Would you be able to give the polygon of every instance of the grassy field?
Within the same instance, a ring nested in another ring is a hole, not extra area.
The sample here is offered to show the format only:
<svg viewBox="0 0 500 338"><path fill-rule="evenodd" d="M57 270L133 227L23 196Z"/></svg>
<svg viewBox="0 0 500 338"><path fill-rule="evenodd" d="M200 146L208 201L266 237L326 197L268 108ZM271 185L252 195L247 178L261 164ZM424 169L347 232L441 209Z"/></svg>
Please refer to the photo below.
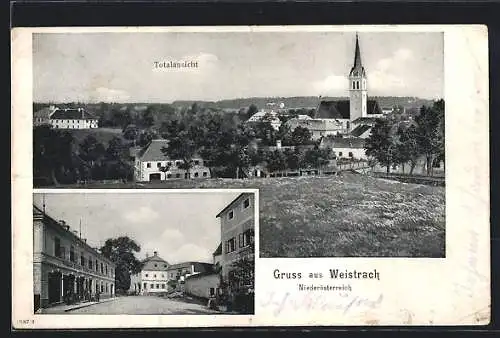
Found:
<svg viewBox="0 0 500 338"><path fill-rule="evenodd" d="M352 257L356 256L375 257L445 257L445 187L408 184L361 175L345 173L340 176L314 177L274 178L251 180L219 179L170 181L161 183L125 184L86 186L84 188L259 188L260 194L260 257Z"/></svg>

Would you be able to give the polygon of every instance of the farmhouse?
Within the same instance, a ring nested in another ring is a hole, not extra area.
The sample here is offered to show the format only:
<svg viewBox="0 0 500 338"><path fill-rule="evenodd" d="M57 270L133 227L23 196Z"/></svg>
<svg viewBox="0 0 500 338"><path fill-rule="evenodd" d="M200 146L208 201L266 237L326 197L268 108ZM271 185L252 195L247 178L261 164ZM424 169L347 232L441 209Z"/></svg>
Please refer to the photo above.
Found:
<svg viewBox="0 0 500 338"><path fill-rule="evenodd" d="M135 180L140 182L164 180L177 179L200 178L210 178L210 169L204 165L204 161L198 155L191 160L191 167L189 170L183 169L183 160L177 159L171 159L161 151L168 146L168 140L158 139L152 141L145 147L135 155L135 167L134 174Z"/></svg>
<svg viewBox="0 0 500 338"><path fill-rule="evenodd" d="M131 280L129 292L134 292L140 294L155 294L168 291L167 283L168 281L167 274L169 263L157 255L159 254L155 250L153 256L148 256L142 262L142 270L131 276Z"/></svg>
<svg viewBox="0 0 500 338"><path fill-rule="evenodd" d="M358 159L366 160L368 159L366 155L364 147L365 145L365 140L361 138L352 138L330 137L326 137L321 140L319 147L324 148L330 147L335 153L337 159L341 158Z"/></svg>

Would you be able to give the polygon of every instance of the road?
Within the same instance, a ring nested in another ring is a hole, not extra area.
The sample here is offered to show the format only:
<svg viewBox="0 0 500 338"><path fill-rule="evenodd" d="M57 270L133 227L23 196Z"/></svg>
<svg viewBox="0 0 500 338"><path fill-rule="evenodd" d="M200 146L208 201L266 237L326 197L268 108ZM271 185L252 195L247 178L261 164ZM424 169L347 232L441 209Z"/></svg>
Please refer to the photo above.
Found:
<svg viewBox="0 0 500 338"><path fill-rule="evenodd" d="M129 296L125 297L119 297L112 301L105 302L74 310L68 313L75 314L115 314L154 315L177 315L190 314L194 315L211 314L216 314L220 312L207 309L206 306L194 303L189 303L185 301L157 297L155 296Z"/></svg>

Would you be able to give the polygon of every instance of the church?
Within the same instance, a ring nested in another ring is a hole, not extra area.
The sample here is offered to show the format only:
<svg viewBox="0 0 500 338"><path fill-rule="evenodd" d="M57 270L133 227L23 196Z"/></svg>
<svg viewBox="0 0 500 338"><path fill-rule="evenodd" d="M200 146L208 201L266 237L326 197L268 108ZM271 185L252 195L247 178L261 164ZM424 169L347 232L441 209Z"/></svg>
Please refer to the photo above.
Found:
<svg viewBox="0 0 500 338"><path fill-rule="evenodd" d="M346 137L351 137L364 138L368 137L371 127L377 118L384 116L383 112L377 101L368 99L367 82L367 78L365 69L362 63L360 47L358 35L356 33L356 38L353 65L348 75L349 83L349 100L344 100L320 101L314 118L310 119L305 119L295 118L288 121L288 125L292 130L299 126L309 129L311 131L313 140L317 140L329 135L342 135Z"/></svg>

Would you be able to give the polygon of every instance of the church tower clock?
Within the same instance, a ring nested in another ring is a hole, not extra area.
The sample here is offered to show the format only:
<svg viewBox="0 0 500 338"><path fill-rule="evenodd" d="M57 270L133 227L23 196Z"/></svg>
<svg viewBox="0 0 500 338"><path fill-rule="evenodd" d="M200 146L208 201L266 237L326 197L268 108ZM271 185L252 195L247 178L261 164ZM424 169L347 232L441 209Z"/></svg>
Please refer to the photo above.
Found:
<svg viewBox="0 0 500 338"><path fill-rule="evenodd" d="M352 121L360 117L367 117L367 82L365 70L362 64L361 60L361 56L358 37L356 33L356 42L355 49L354 64L349 74L349 81L350 103L350 120L352 126Z"/></svg>

